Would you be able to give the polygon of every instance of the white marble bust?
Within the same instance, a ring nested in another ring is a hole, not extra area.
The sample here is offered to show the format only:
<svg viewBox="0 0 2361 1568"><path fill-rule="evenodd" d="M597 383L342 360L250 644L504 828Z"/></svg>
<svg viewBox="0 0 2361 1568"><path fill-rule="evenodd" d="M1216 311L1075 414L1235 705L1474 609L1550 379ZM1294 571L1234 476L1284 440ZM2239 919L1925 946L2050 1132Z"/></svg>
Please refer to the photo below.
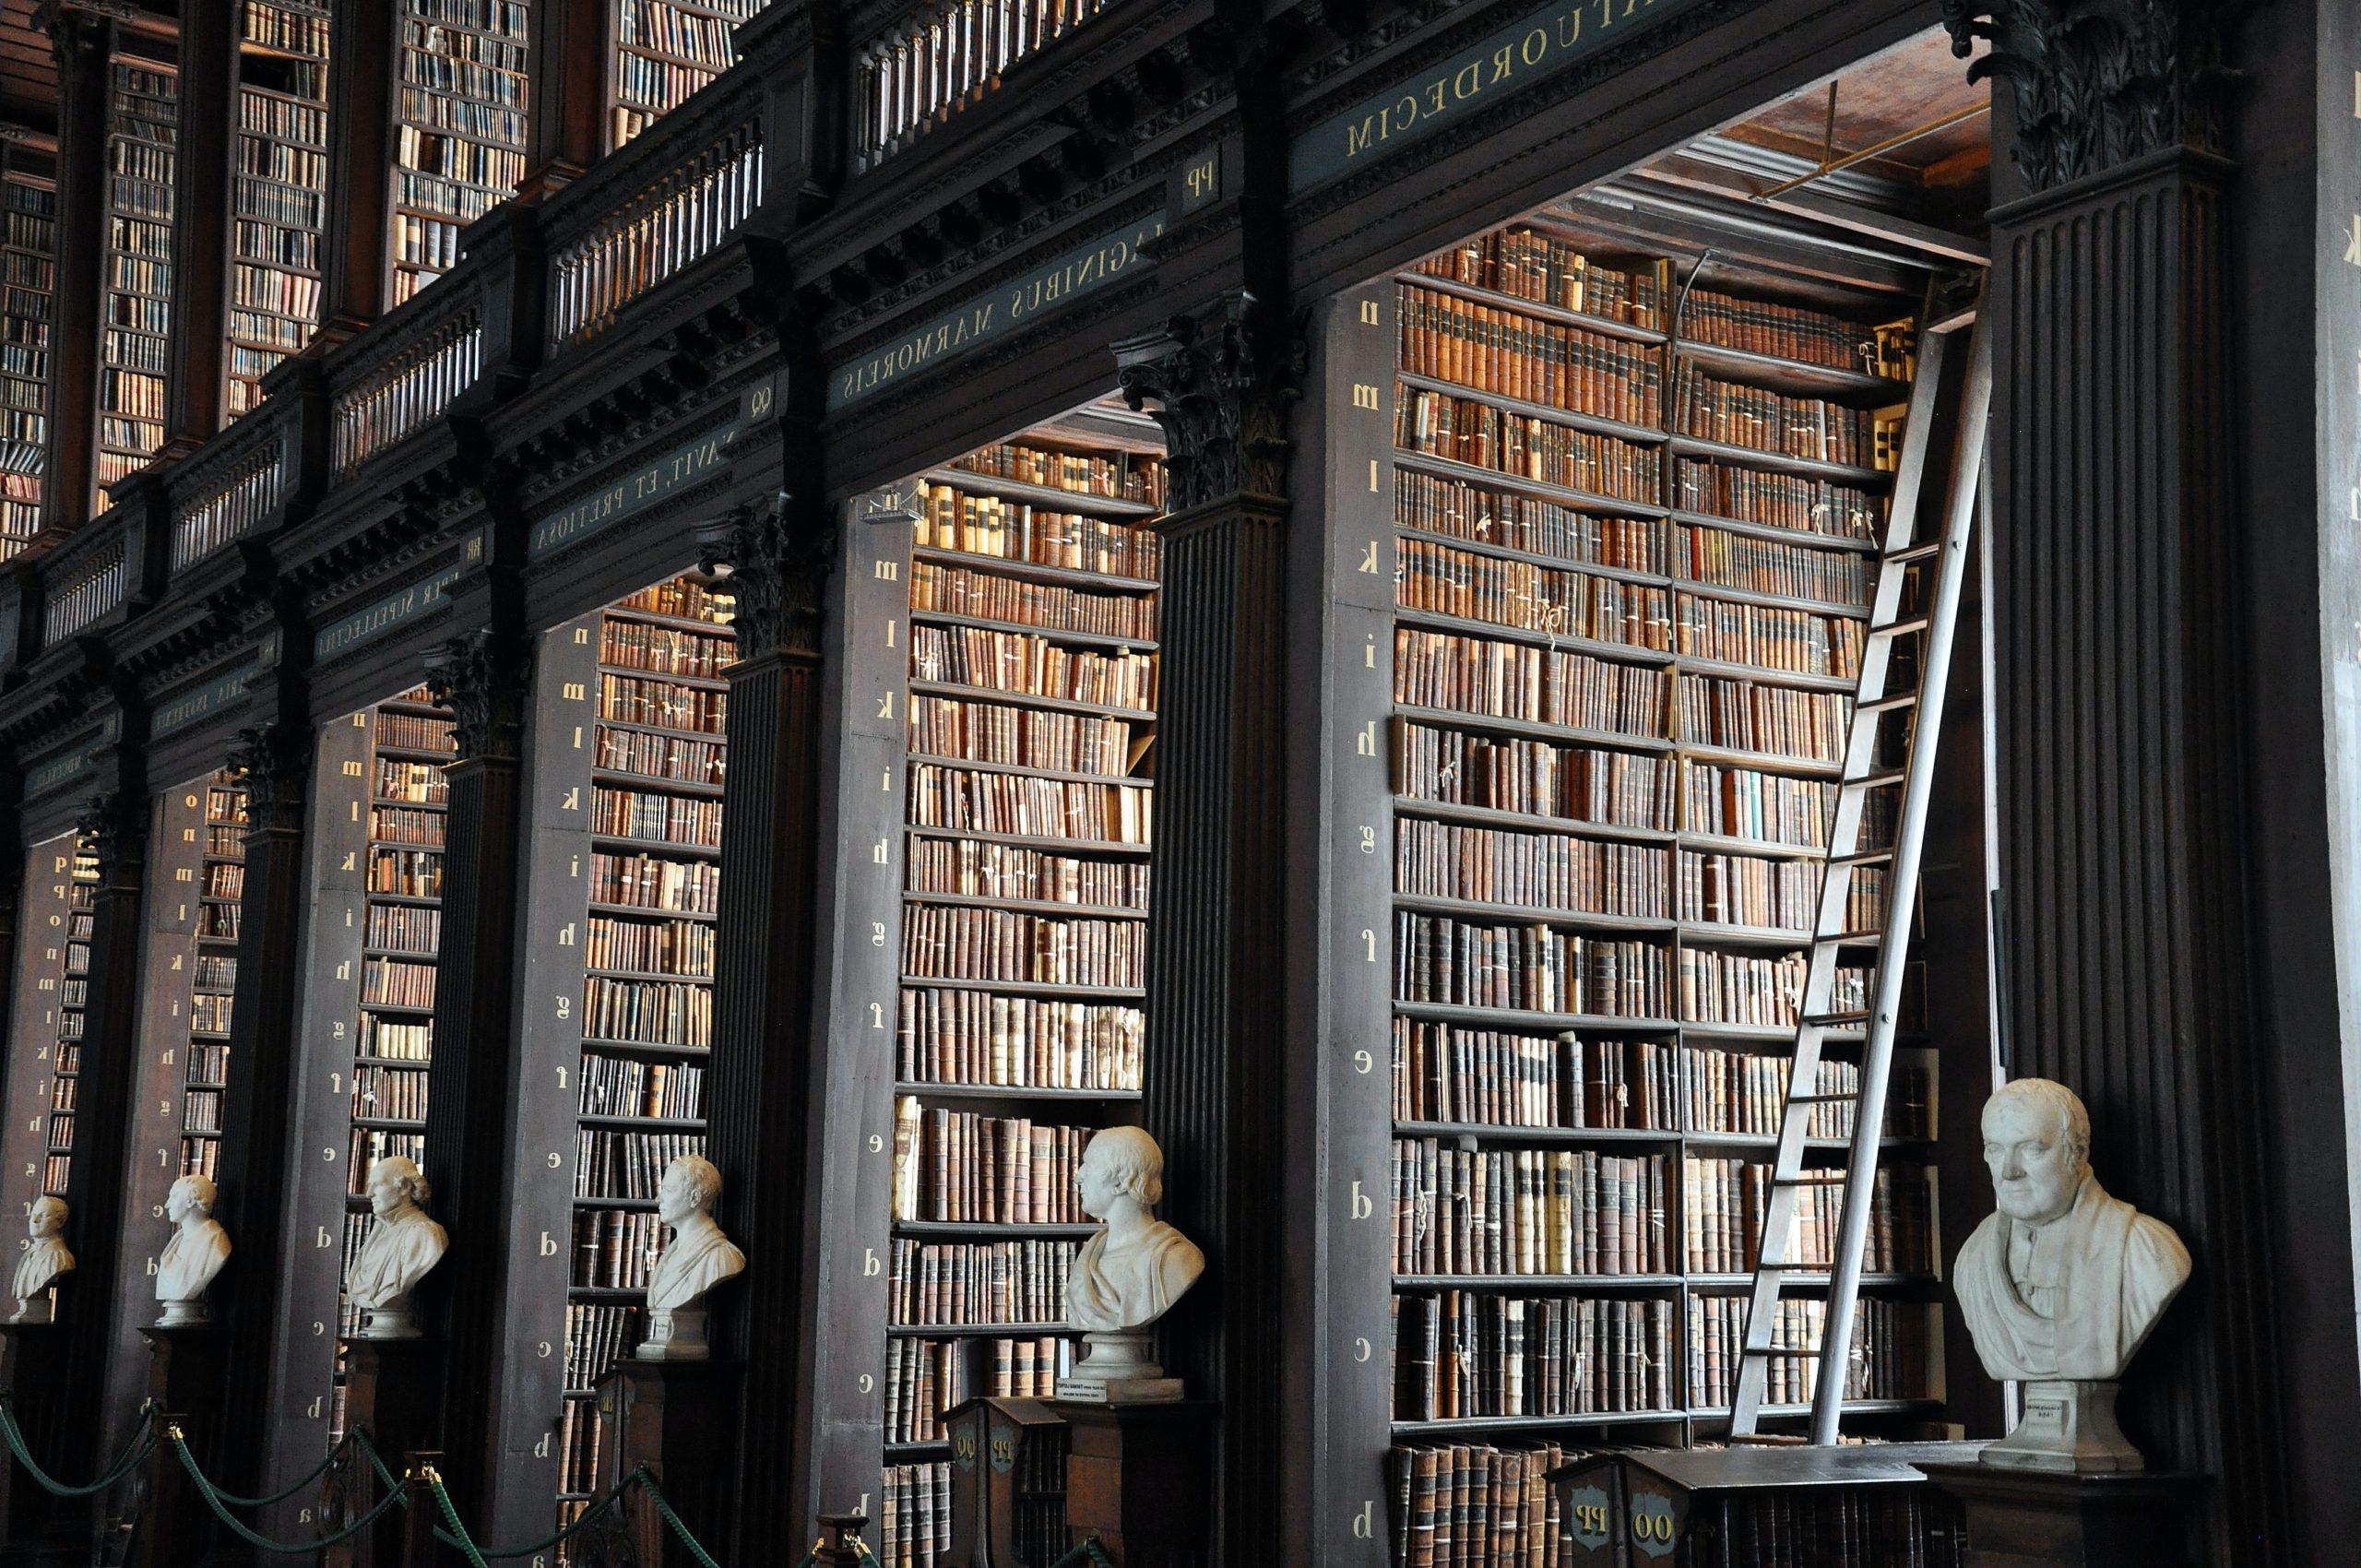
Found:
<svg viewBox="0 0 2361 1568"><path fill-rule="evenodd" d="M1121 1333L1144 1328L1164 1315L1204 1271L1204 1253L1174 1227L1151 1216L1150 1209L1162 1196L1163 1155L1152 1136L1140 1128L1124 1126L1102 1130L1090 1139L1076 1175L1078 1195L1085 1213L1106 1223L1082 1248L1072 1267L1065 1293L1066 1316L1073 1326L1092 1332Z"/></svg>
<svg viewBox="0 0 2361 1568"><path fill-rule="evenodd" d="M211 1216L219 1195L215 1184L204 1175L193 1174L177 1179L167 1196L166 1218L176 1229L157 1264L155 1296L164 1308L157 1327L181 1327L209 1323L211 1313L204 1299L206 1290L226 1263L231 1249L227 1232Z"/></svg>
<svg viewBox="0 0 2361 1568"><path fill-rule="evenodd" d="M742 1252L730 1242L710 1214L721 1186L718 1170L703 1157L684 1155L671 1161L658 1185L658 1218L674 1231L671 1241L658 1253L648 1282L648 1333L635 1353L641 1360L702 1360L710 1357L704 1297L710 1289L742 1272L746 1264Z"/></svg>
<svg viewBox="0 0 2361 1568"><path fill-rule="evenodd" d="M55 1321L53 1288L58 1278L75 1268L75 1259L61 1238L69 1213L65 1201L53 1195L41 1198L30 1206L28 1217L30 1240L15 1271L12 1292L17 1304L9 1322L19 1324L47 1324Z"/></svg>
<svg viewBox="0 0 2361 1568"><path fill-rule="evenodd" d="M418 1338L413 1293L417 1285L440 1261L447 1247L447 1233L420 1206L430 1199L431 1191L417 1164L406 1156L387 1156L373 1164L366 1183L374 1221L346 1279L346 1293L350 1303L361 1310L360 1338Z"/></svg>
<svg viewBox="0 0 2361 1568"><path fill-rule="evenodd" d="M2070 1088L2047 1079L2021 1079L1992 1095L1981 1114L1985 1158L1993 1176L1998 1213L1985 1218L1962 1248L1953 1272L1961 1308L1986 1371L1993 1378L2025 1383L2026 1415L2016 1432L1987 1452L1987 1462L2040 1469L2137 1469L2141 1459L2113 1423L2116 1382L2192 1271L2189 1255L2171 1228L2106 1194L2090 1167L2088 1111Z"/></svg>

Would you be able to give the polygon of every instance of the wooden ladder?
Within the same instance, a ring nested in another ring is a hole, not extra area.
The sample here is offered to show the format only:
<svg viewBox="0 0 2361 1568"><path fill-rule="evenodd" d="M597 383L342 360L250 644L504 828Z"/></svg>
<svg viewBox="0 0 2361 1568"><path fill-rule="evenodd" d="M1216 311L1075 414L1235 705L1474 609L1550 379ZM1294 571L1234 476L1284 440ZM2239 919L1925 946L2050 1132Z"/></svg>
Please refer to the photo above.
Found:
<svg viewBox="0 0 2361 1568"><path fill-rule="evenodd" d="M1812 1346L1774 1344L1782 1297L1800 1278L1817 1284L1823 1265L1790 1258L1799 1191L1838 1185L1844 1192L1840 1233L1827 1271L1825 1310L1811 1418L1811 1443L1834 1443L1844 1402L1889 1083L1894 1032L1958 607L1981 482L1991 382L1989 340L1979 309L1973 307L1929 323L1920 339L1917 367L1884 537L1826 858L1753 1277L1731 1417L1733 1437L1756 1432L1772 1356L1812 1352ZM1952 364L1963 352L1952 452L1939 535L1917 538L1929 445ZM1804 1161L1817 1111L1834 1105L1852 1108L1849 1155L1843 1171L1806 1168ZM1888 893L1882 928L1872 933L1845 929L1854 868L1886 866ZM1865 1008L1833 1006L1840 952L1873 935L1877 956ZM1902 802L1892 848L1862 851L1858 835L1869 791L1899 784ZM1818 1086L1824 1047L1830 1039L1863 1040L1862 1063L1854 1093L1822 1094ZM1881 766L1876 754L1880 720L1913 708L1910 740L1902 766ZM1916 687L1892 693L1887 680L1895 643L1922 633L1924 638ZM1933 588L1922 608L1904 612L1904 589L1913 568L1930 565Z"/></svg>

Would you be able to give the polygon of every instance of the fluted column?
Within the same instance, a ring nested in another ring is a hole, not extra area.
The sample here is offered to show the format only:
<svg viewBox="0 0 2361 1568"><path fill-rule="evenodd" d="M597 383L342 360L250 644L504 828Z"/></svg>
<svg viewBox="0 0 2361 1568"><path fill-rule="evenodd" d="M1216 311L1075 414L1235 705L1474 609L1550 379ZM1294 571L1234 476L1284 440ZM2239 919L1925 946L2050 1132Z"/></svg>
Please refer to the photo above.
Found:
<svg viewBox="0 0 2361 1568"><path fill-rule="evenodd" d="M515 1204L516 1169L509 1134L511 1100L517 1072L516 917L520 888L520 776L530 683L530 642L503 627L452 640L429 658L426 683L437 702L451 709L457 761L445 766L448 799L425 1150L434 1215L449 1234L449 1249L429 1281L445 1306L440 1328L449 1338L445 1400L445 1479L464 1515L478 1518L499 1473L499 1413L504 1389L506 1235Z"/></svg>
<svg viewBox="0 0 2361 1568"><path fill-rule="evenodd" d="M1164 538L1157 819L1152 862L1144 1120L1167 1154L1166 1218L1204 1248L1209 1274L1161 1324L1165 1364L1199 1396L1219 1400L1216 1560L1252 1562L1278 1538L1282 1407L1273 1360L1286 1334L1279 1193L1284 1099L1274 1029L1288 978L1281 916L1286 892L1284 698L1286 410L1303 352L1281 319L1240 291L1200 317L1176 317L1162 332L1116 346L1124 397L1157 419L1168 436L1169 514L1156 526Z"/></svg>

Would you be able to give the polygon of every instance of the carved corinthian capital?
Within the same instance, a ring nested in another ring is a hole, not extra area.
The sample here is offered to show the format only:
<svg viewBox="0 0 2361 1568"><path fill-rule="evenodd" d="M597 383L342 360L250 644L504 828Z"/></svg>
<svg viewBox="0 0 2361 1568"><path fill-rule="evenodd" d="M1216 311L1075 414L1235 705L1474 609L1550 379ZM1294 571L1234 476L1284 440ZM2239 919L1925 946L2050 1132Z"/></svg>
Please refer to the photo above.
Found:
<svg viewBox="0 0 2361 1568"><path fill-rule="evenodd" d="M2225 64L2225 26L2232 7L2225 0L1943 0L1944 25L1952 37L1954 54L1966 58L1979 38L1991 42L1991 53L1970 66L1968 79L1996 78L2010 85L2015 108L2014 160L2034 191L2047 190L2176 146L2219 153L2225 146L2224 110L2231 73Z"/></svg>
<svg viewBox="0 0 2361 1568"><path fill-rule="evenodd" d="M254 829L299 826L308 791L312 754L311 732L305 728L279 721L270 721L239 731L227 756L228 768L247 791L247 819Z"/></svg>
<svg viewBox="0 0 2361 1568"><path fill-rule="evenodd" d="M1116 344L1120 389L1133 410L1146 410L1163 429L1168 442L1169 506L1174 512L1241 494L1274 496L1283 493L1287 445L1284 425L1303 366L1304 350L1285 321L1240 290L1201 316L1175 316L1162 330Z"/></svg>
<svg viewBox="0 0 2361 1568"><path fill-rule="evenodd" d="M819 654L825 584L836 564L838 534L828 517L801 517L788 492L780 491L767 505L742 505L698 531L697 564L708 573L727 568L727 585L734 600L733 627L742 657L750 659L773 650L809 655Z"/></svg>
<svg viewBox="0 0 2361 1568"><path fill-rule="evenodd" d="M454 719L454 742L459 760L517 760L529 691L531 651L528 640L487 629L448 641L427 656L425 683L435 701L450 709Z"/></svg>
<svg viewBox="0 0 2361 1568"><path fill-rule="evenodd" d="M111 790L90 796L77 817L77 829L83 847L97 858L102 881L110 881L127 867L143 861L148 826L144 802L126 790Z"/></svg>

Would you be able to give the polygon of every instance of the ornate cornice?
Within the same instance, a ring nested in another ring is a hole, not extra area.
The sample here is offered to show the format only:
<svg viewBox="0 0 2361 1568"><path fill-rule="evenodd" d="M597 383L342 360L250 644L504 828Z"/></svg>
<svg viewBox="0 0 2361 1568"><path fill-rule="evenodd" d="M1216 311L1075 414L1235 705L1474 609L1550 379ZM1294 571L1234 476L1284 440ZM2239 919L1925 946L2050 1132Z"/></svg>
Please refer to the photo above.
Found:
<svg viewBox="0 0 2361 1568"><path fill-rule="evenodd" d="M837 557L837 533L824 516L817 521L797 519L789 493L782 489L767 505L742 505L698 532L697 564L708 572L725 567L735 605L732 622L742 656L750 659L773 650L816 657L820 650L825 588Z"/></svg>
<svg viewBox="0 0 2361 1568"><path fill-rule="evenodd" d="M529 692L531 646L528 638L486 629L449 640L426 657L425 683L435 701L450 709L454 718L454 741L459 761L516 761L519 757Z"/></svg>
<svg viewBox="0 0 2361 1568"><path fill-rule="evenodd" d="M312 731L279 720L239 730L227 755L227 766L247 791L250 831L299 828L309 790L312 759Z"/></svg>
<svg viewBox="0 0 2361 1568"><path fill-rule="evenodd" d="M1283 495L1287 445L1284 423L1306 360L1302 342L1282 319L1243 291L1233 291L1202 316L1175 316L1161 330L1115 345L1121 391L1132 409L1148 412L1164 430L1168 443L1169 507L1177 512L1240 494Z"/></svg>
<svg viewBox="0 0 2361 1568"><path fill-rule="evenodd" d="M1990 41L1991 52L1969 66L1969 81L1996 77L2011 85L2015 106L2014 161L2034 192L2046 191L2153 153L2181 147L2219 154L2225 150L2226 92L2233 75L2225 64L2225 32L2232 6L2221 0L1943 0L1944 26L1952 36L1954 55L1967 57L1979 39Z"/></svg>

